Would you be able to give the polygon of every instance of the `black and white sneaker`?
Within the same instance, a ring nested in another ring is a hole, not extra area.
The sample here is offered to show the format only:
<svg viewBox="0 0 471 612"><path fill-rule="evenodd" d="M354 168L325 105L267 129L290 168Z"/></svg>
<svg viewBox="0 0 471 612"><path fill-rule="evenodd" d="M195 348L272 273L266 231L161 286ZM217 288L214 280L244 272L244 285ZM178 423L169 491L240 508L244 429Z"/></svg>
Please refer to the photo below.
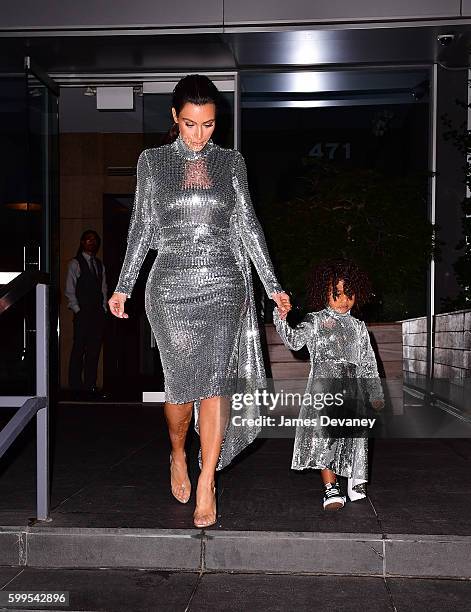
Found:
<svg viewBox="0 0 471 612"><path fill-rule="evenodd" d="M347 498L341 495L340 485L339 485L338 481L334 483L328 483L324 484L324 493L323 504L324 510L332 511L333 510L337 510L343 507Z"/></svg>

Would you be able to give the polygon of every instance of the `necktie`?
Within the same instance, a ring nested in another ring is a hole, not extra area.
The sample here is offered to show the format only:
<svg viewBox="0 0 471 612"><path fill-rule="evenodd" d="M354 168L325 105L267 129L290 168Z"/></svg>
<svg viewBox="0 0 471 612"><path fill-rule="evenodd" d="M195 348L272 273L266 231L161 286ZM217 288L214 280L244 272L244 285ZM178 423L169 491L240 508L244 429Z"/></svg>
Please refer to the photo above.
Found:
<svg viewBox="0 0 471 612"><path fill-rule="evenodd" d="M98 273L97 271L95 258L96 257L92 256L90 258L90 266L92 273L97 280L98 280Z"/></svg>

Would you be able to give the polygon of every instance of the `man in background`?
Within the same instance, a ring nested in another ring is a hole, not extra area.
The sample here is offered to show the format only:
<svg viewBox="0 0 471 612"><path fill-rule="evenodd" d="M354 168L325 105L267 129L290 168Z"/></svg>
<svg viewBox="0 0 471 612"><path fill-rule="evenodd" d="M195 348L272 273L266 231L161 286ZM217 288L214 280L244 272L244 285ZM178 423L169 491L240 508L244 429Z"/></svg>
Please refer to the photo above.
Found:
<svg viewBox="0 0 471 612"><path fill-rule="evenodd" d="M106 314L108 310L107 299L107 286L105 270L103 263L96 255L102 242L99 236L94 230L87 230L81 235L80 244L76 256L69 261L66 281L65 294L68 300L68 306L73 312L73 342L69 364L69 386L77 398L104 399L108 396L97 389L96 384L98 363L105 330Z"/></svg>

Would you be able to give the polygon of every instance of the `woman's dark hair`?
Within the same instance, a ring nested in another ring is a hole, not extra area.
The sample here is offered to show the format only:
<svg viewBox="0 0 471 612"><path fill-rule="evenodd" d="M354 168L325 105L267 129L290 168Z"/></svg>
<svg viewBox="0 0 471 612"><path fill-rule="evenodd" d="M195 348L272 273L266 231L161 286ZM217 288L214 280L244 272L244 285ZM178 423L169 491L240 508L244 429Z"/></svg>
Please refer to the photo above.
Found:
<svg viewBox="0 0 471 612"><path fill-rule="evenodd" d="M198 105L203 105L209 103L214 103L217 110L219 101L219 91L212 81L206 75L195 74L184 76L178 83L173 90L172 101L172 107L174 107L178 116L181 110L186 103L192 103ZM162 140L162 144L168 144L174 141L178 137L179 131L178 124L174 123Z"/></svg>
<svg viewBox="0 0 471 612"><path fill-rule="evenodd" d="M321 262L313 266L309 274L308 281L308 307L316 311L321 310L326 307L329 298L330 290L332 287L334 298L337 294L336 286L341 279L344 283L344 291L350 299L354 293L355 297L355 303L351 310L355 311L359 309L370 300L373 295L372 290L371 283L367 274L356 265L353 261L345 259L329 259Z"/></svg>
<svg viewBox="0 0 471 612"><path fill-rule="evenodd" d="M82 241L85 240L85 239L87 235L92 234L95 236L97 244L97 251L99 250L101 242L101 238L100 237L96 231L92 229L88 229L83 232L80 238L80 244L77 250L76 255L77 257L82 251Z"/></svg>

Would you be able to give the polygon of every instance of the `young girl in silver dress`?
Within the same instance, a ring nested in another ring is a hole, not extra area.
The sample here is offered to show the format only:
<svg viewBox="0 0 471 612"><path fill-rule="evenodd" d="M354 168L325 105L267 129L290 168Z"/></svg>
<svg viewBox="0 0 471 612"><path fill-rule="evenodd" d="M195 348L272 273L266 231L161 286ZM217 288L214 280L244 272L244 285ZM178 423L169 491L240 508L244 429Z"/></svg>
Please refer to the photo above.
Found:
<svg viewBox="0 0 471 612"><path fill-rule="evenodd" d="M383 394L375 357L365 323L351 315L351 309L361 307L368 299L371 293L369 278L354 263L346 260L329 260L317 265L312 272L309 289L309 303L314 311L308 313L296 327L291 327L285 319L281 319L276 307L273 312L273 322L286 347L296 351L307 345L310 355L311 368L305 394L313 394L318 391L320 381L333 381L340 379L356 378L360 388L364 388L371 404L376 411L384 405ZM346 500L342 493L336 475L348 478L348 498L353 501L366 497L367 469L367 437L328 437L326 431L298 425L296 431L291 468L298 470L309 468L320 469L324 488L323 506L325 510L336 510L342 508ZM303 403L299 415L302 420L320 416L312 406Z"/></svg>

